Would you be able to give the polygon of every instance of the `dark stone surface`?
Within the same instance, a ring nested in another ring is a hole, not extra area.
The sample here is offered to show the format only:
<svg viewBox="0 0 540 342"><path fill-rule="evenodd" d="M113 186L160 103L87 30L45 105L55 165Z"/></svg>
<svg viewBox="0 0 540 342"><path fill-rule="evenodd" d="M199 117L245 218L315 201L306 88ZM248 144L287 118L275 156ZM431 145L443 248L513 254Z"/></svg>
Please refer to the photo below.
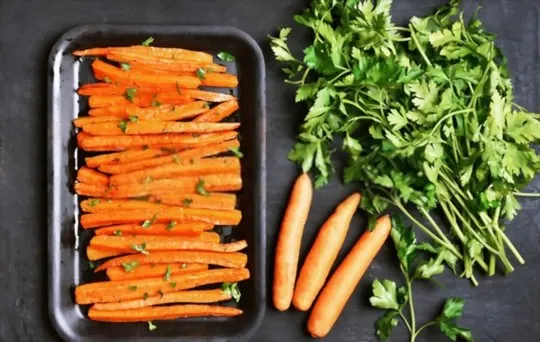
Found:
<svg viewBox="0 0 540 342"><path fill-rule="evenodd" d="M55 341L59 339L49 323L47 314L46 219L46 64L50 48L61 34L75 25L97 23L122 23L230 25L246 31L258 41L267 57L268 167L268 250L273 251L276 233L291 183L297 172L296 167L286 160L286 155L294 141L295 132L304 110L293 104L293 90L283 85L281 72L269 53L266 35L285 25L292 25L292 14L306 7L306 1L218 0L208 1L180 0L160 1L60 0L38 1L0 0L0 195L0 341ZM477 341L540 341L540 291L538 285L540 281L540 237L538 205L534 200L522 200L523 209L517 219L509 224L509 235L528 262L508 277L480 278L480 287L473 289L468 282L447 274L439 278L445 287L441 289L428 284L416 287L415 300L420 323L433 316L448 296L463 296L467 301L462 324L471 328ZM489 30L498 34L501 46L508 55L515 80L518 102L532 110L539 110L537 102L538 48L538 3L524 0L492 0L483 2L482 18ZM377 258L354 294L327 340L332 341L375 341L373 323L380 313L367 305L370 283L374 277L389 277L397 279L395 256L388 247ZM293 311L278 313L269 306L264 321L253 341L291 341L310 340L305 331L306 314ZM303 257L319 226L335 204L355 189L354 185L344 186L337 180L316 193L302 248ZM413 14L423 14L445 1L395 0L394 12L397 19L402 20ZM363 218L358 214L353 222L340 259L363 230ZM429 330L418 340L427 341L444 340L435 329ZM406 341L403 329L397 329L395 341ZM467 1L467 8L474 8L478 1ZM301 34L294 34L294 42L302 42ZM268 254L268 265L271 270L273 254Z"/></svg>

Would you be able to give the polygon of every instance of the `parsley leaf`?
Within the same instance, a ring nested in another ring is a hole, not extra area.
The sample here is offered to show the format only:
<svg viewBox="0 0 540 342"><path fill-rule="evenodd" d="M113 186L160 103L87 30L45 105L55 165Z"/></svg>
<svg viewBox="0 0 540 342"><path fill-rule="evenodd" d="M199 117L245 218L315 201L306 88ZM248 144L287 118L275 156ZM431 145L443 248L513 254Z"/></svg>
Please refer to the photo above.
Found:
<svg viewBox="0 0 540 342"><path fill-rule="evenodd" d="M227 52L222 51L218 53L217 56L219 59L228 62L233 62L237 59L233 55Z"/></svg>
<svg viewBox="0 0 540 342"><path fill-rule="evenodd" d="M170 277L172 273L172 269L170 265L167 265L165 274L163 279L167 281L171 280L170 279Z"/></svg>
<svg viewBox="0 0 540 342"><path fill-rule="evenodd" d="M182 203L184 207L190 207L191 203L192 205L193 200L190 198L187 197L183 199Z"/></svg>
<svg viewBox="0 0 540 342"><path fill-rule="evenodd" d="M93 207L100 203L100 199L91 199L89 200L88 201L88 205L91 207Z"/></svg>
<svg viewBox="0 0 540 342"><path fill-rule="evenodd" d="M128 289L131 291L137 291L138 287L134 285L130 285L129 287L128 285Z"/></svg>
<svg viewBox="0 0 540 342"><path fill-rule="evenodd" d="M148 323L148 329L149 331L153 331L157 329L157 326L155 325L150 321L146 322Z"/></svg>
<svg viewBox="0 0 540 342"><path fill-rule="evenodd" d="M207 70L204 68L198 68L195 72L197 77L202 80L203 79L207 78L206 77Z"/></svg>
<svg viewBox="0 0 540 342"><path fill-rule="evenodd" d="M139 262L134 260L134 261L122 263L122 267L124 268L125 272L129 273L133 271L139 264Z"/></svg>
<svg viewBox="0 0 540 342"><path fill-rule="evenodd" d="M390 337L392 331L394 327L398 325L398 311L388 311L382 317L377 320L375 324L376 330L376 334L381 341L387 341Z"/></svg>
<svg viewBox="0 0 540 342"><path fill-rule="evenodd" d="M227 294L230 294L233 299L238 303L240 301L241 295L239 288L237 283L232 283L226 282L222 284L221 290Z"/></svg>
<svg viewBox="0 0 540 342"><path fill-rule="evenodd" d="M198 183L196 185L196 190L198 194L208 197L209 195L209 194L205 189L205 183L203 179L199 179Z"/></svg>
<svg viewBox="0 0 540 342"><path fill-rule="evenodd" d="M229 149L236 157L241 158L243 158L243 154L239 149L238 147L232 147Z"/></svg>
<svg viewBox="0 0 540 342"><path fill-rule="evenodd" d="M399 307L397 300L397 294L396 285L394 282L387 280L379 281L377 278L373 283L373 296L369 299L372 306L383 309L393 309L397 310Z"/></svg>
<svg viewBox="0 0 540 342"><path fill-rule="evenodd" d="M128 63L120 63L121 70L126 71L130 71L131 69L131 65Z"/></svg>
<svg viewBox="0 0 540 342"><path fill-rule="evenodd" d="M176 221L172 221L166 226L166 230L169 231L173 230L174 226L175 227L177 223Z"/></svg>
<svg viewBox="0 0 540 342"><path fill-rule="evenodd" d="M146 243L144 242L139 245L135 244L134 244L130 247L134 250L142 254L147 255L151 253L146 250Z"/></svg>
<svg viewBox="0 0 540 342"><path fill-rule="evenodd" d="M153 224L154 224L157 218L158 213L155 213L150 220L145 220L141 226L143 228L148 228Z"/></svg>
<svg viewBox="0 0 540 342"><path fill-rule="evenodd" d="M126 133L128 122L124 120L122 120L118 125L119 128L121 129L123 133Z"/></svg>
<svg viewBox="0 0 540 342"><path fill-rule="evenodd" d="M126 88L124 96L126 99L133 103L135 97L137 93L137 88L132 88L132 87L130 88Z"/></svg>
<svg viewBox="0 0 540 342"><path fill-rule="evenodd" d="M154 38L150 36L151 37L149 37L140 44L144 46L149 46L154 42Z"/></svg>
<svg viewBox="0 0 540 342"><path fill-rule="evenodd" d="M138 116L132 115L130 115L129 118L130 121L133 122L138 122L139 119Z"/></svg>

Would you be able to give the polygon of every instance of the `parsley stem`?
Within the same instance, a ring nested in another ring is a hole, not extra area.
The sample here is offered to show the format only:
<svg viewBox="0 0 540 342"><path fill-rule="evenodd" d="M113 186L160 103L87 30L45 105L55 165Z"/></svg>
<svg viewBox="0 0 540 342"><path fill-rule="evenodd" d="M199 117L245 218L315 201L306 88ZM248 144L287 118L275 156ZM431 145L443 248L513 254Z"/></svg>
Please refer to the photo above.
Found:
<svg viewBox="0 0 540 342"><path fill-rule="evenodd" d="M428 322L423 325L418 329L413 337L413 341L419 335L422 330L428 327L436 324L436 322L435 321L432 321Z"/></svg>
<svg viewBox="0 0 540 342"><path fill-rule="evenodd" d="M407 328L412 335L411 327L410 324L400 309L398 312L400 317L401 317Z"/></svg>
<svg viewBox="0 0 540 342"><path fill-rule="evenodd" d="M451 117L459 114L463 114L473 112L473 110L471 109L462 109L464 110L460 110L449 113L439 120L435 125L431 131L428 137L431 137L442 123L443 122L447 119Z"/></svg>
<svg viewBox="0 0 540 342"><path fill-rule="evenodd" d="M411 36L419 52L428 66L432 66L432 64L427 57L424 50L422 49L421 45L420 45L413 28L411 24L409 24L409 28Z"/></svg>
<svg viewBox="0 0 540 342"><path fill-rule="evenodd" d="M414 336L416 335L416 320L415 315L413 298L412 285L412 281L407 273L404 273L404 274L406 281L407 288L408 294L408 299L410 314L410 319L411 342L415 341L414 340Z"/></svg>
<svg viewBox="0 0 540 342"><path fill-rule="evenodd" d="M494 255L492 253L489 257L489 267L488 274L489 276L493 276L495 274L496 268L496 259Z"/></svg>
<svg viewBox="0 0 540 342"><path fill-rule="evenodd" d="M513 195L523 197L540 197L540 193L531 193L517 192L513 192Z"/></svg>

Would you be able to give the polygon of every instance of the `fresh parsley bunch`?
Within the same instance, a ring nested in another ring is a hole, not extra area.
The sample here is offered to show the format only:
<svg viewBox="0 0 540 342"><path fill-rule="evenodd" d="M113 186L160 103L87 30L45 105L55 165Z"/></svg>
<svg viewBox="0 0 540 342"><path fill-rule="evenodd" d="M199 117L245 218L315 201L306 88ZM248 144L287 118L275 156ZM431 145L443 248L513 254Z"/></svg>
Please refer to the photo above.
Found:
<svg viewBox="0 0 540 342"><path fill-rule="evenodd" d="M309 108L295 146L289 155L290 159L316 175L316 187L325 185L334 170L331 157L335 145L339 142L348 155L348 165L344 173L345 182L359 181L366 186L362 207L372 214L378 214L391 205L397 207L443 249L461 262L462 275L475 283L474 266L478 266L491 276L495 273L497 262L508 272L514 270L506 251L509 250L521 264L523 259L504 232L503 219L513 219L520 207L515 195L534 178L540 167L539 157L531 145L540 139L539 114L530 113L514 102L512 84L505 57L495 44L495 37L485 31L476 14L466 23L458 10L459 0L453 0L434 14L423 18L413 17L405 28L394 25L390 15L392 0L378 0L375 5L369 0L314 0L305 12L294 17L296 22L314 32L314 42L305 48L301 59L294 57L286 44L291 28L283 28L277 38L271 38L271 45L277 60L285 63L286 82L297 86L296 101L305 103ZM435 220L433 208L442 215L449 230L444 229ZM408 209L413 204L428 224L421 223Z"/></svg>

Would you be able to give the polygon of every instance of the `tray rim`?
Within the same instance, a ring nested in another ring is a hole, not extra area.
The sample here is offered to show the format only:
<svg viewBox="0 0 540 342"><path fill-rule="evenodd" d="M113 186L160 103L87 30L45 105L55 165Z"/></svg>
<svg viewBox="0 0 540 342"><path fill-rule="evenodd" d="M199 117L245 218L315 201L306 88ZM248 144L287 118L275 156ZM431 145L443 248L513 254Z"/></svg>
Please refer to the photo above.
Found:
<svg viewBox="0 0 540 342"><path fill-rule="evenodd" d="M233 339L247 340L259 329L266 312L267 303L266 292L266 251L267 247L266 216L266 90L265 60L264 56L257 42L247 33L237 28L229 26L189 25L111 24L86 24L76 26L62 34L54 44L49 54L47 62L47 187L48 194L47 213L47 242L48 250L47 257L48 313L49 319L54 329L63 340L70 341L74 335L62 316L60 308L55 305L61 295L55 286L60 281L58 268L60 263L60 229L55 229L60 223L54 221L61 214L58 207L61 202L56 184L60 184L55 178L59 168L55 161L55 147L57 143L55 139L59 128L55 126L55 120L60 115L55 108L55 83L59 77L55 65L72 40L89 31L106 31L115 30L133 34L176 34L185 35L210 34L220 36L233 36L245 42L252 51L256 59L256 68L260 74L258 100L260 108L259 117L254 127L263 134L259 135L260 150L255 159L255 164L259 167L258 180L255 185L261 197L258 202L259 225L260 231L257 242L261 257L256 261L259 271L258 281L254 279L255 287L259 289L255 295L258 299L259 303L255 318L251 320L252 324L246 329L241 330L239 336L234 336ZM205 337L204 340L226 340L223 335L213 337ZM200 340L200 338L177 336L181 340ZM91 341L96 340L89 336L82 336L82 341ZM151 340L164 340L158 334ZM131 340L137 340L135 336L130 337L125 336Z"/></svg>

